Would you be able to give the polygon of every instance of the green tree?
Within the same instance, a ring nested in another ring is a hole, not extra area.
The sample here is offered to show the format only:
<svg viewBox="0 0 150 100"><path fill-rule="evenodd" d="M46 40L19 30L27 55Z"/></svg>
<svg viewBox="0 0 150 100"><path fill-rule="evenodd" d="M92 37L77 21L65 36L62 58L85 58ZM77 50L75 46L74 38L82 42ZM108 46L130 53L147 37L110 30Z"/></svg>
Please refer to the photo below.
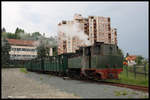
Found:
<svg viewBox="0 0 150 100"><path fill-rule="evenodd" d="M118 50L118 54L124 56L123 52L119 47Z"/></svg>
<svg viewBox="0 0 150 100"><path fill-rule="evenodd" d="M40 36L41 37L42 36L39 32L35 32L33 33L32 34L32 39L34 40L38 40Z"/></svg>
<svg viewBox="0 0 150 100"><path fill-rule="evenodd" d="M2 41L1 54L2 61L2 65L8 65L10 58L9 52L11 48L9 43L8 42L6 38L2 38L2 40L0 41Z"/></svg>
<svg viewBox="0 0 150 100"><path fill-rule="evenodd" d="M145 58L144 60L143 58L143 64L147 64L148 62L149 61Z"/></svg>
<svg viewBox="0 0 150 100"><path fill-rule="evenodd" d="M6 33L6 30L3 26L2 31L2 33Z"/></svg>
<svg viewBox="0 0 150 100"><path fill-rule="evenodd" d="M135 62L138 64L142 64L142 60L145 58L139 55L138 57L137 55Z"/></svg>
<svg viewBox="0 0 150 100"><path fill-rule="evenodd" d="M44 58L49 56L49 49L47 45L46 47L46 43L43 36L39 41L39 45L37 47L37 54L38 58L42 59L41 60L42 68L43 71L44 69Z"/></svg>
<svg viewBox="0 0 150 100"><path fill-rule="evenodd" d="M15 31L15 38L17 39L21 39L21 35L20 37L21 33L22 33L22 34L26 32L24 30L17 27Z"/></svg>
<svg viewBox="0 0 150 100"><path fill-rule="evenodd" d="M17 27L15 31L15 33L22 33L20 32L25 33L25 31L24 30Z"/></svg>
<svg viewBox="0 0 150 100"><path fill-rule="evenodd" d="M55 47L53 49L53 54L54 56L58 55L57 49L59 48Z"/></svg>
<svg viewBox="0 0 150 100"><path fill-rule="evenodd" d="M2 28L1 33L2 33L2 37L5 38L7 37L6 30L5 28Z"/></svg>
<svg viewBox="0 0 150 100"><path fill-rule="evenodd" d="M41 58L42 59L48 56L49 56L49 49L47 45L46 44L46 40L45 42L44 38L41 38L39 41L39 45L37 47L37 52L38 58Z"/></svg>
<svg viewBox="0 0 150 100"><path fill-rule="evenodd" d="M5 33L7 34L7 38L11 39L15 39L16 38L15 34L9 32Z"/></svg>
<svg viewBox="0 0 150 100"><path fill-rule="evenodd" d="M126 57L130 56L129 55L129 53L127 51Z"/></svg>

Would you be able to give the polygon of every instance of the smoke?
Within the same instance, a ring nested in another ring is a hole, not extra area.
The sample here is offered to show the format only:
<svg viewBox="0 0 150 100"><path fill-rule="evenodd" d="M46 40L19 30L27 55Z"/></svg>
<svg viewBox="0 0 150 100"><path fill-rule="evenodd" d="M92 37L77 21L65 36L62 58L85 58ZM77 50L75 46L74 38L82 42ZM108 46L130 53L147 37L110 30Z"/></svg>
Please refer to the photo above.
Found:
<svg viewBox="0 0 150 100"><path fill-rule="evenodd" d="M33 41L34 40L33 44L35 47L39 47L37 46L42 45L50 47L56 47L57 46L57 42L56 37L45 38L45 37L41 35L42 36L32 36L28 33L25 33L22 32L18 33L18 34L22 41L23 40L32 40Z"/></svg>
<svg viewBox="0 0 150 100"><path fill-rule="evenodd" d="M39 45L43 45L48 47L52 47L50 48L55 47L57 46L57 42L55 38L54 37L48 38L43 37L45 36L38 36L38 41L37 39L34 43L34 46L38 47Z"/></svg>
<svg viewBox="0 0 150 100"><path fill-rule="evenodd" d="M58 28L59 32L65 33L64 34L64 36L60 38L64 39L62 40L67 40L69 38L78 37L79 39L80 40L81 40L79 45L82 46L90 46L91 44L91 43L88 38L88 35L85 34L83 29L84 27L85 26L81 23L73 22L75 23L69 24L64 24L59 26ZM82 62L81 60L82 68L82 72L84 76L88 76L87 75L85 71L86 65L86 61L88 61L84 54L83 53Z"/></svg>
<svg viewBox="0 0 150 100"><path fill-rule="evenodd" d="M90 41L88 39L88 35L85 34L83 28L83 24L75 22L72 24L64 24L59 26L58 28L60 32L64 33L64 37L63 38L62 36L63 40L67 40L68 37L73 38L73 37L77 37L82 41L84 41L80 44L88 46L91 45Z"/></svg>

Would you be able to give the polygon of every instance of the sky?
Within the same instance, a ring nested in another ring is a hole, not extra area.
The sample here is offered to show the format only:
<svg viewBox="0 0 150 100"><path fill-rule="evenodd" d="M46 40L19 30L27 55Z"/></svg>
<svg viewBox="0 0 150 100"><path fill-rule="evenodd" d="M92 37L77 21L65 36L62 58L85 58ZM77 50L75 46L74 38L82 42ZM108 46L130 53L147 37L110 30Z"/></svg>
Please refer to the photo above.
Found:
<svg viewBox="0 0 150 100"><path fill-rule="evenodd" d="M24 29L27 33L37 32L44 33L47 37L52 36L56 36L58 29L57 24L63 20L72 20L75 13L79 13L80 14L85 18L89 16L99 16L110 17L111 19L111 27L116 28L117 28L118 40L118 47L122 49L125 56L127 52L132 55L141 55L147 58L149 54L148 50L149 48L148 43L149 37L148 39L149 32L148 27L149 25L148 20L149 22L148 9L148 2L2 2L2 27L5 27L6 31L9 32L14 32L17 27Z"/></svg>

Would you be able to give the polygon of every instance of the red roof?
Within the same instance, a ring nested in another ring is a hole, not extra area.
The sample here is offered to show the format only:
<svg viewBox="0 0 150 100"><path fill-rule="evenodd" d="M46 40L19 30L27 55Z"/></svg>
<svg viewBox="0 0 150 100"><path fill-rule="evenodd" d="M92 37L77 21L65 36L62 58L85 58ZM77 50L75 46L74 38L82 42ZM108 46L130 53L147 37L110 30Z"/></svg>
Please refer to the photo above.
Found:
<svg viewBox="0 0 150 100"><path fill-rule="evenodd" d="M136 56L135 55L131 55L127 57L126 56L126 60L135 60L136 58Z"/></svg>
<svg viewBox="0 0 150 100"><path fill-rule="evenodd" d="M37 41L29 40L23 40L11 39L7 39L10 44L13 45L19 45L30 46L34 46L34 43Z"/></svg>

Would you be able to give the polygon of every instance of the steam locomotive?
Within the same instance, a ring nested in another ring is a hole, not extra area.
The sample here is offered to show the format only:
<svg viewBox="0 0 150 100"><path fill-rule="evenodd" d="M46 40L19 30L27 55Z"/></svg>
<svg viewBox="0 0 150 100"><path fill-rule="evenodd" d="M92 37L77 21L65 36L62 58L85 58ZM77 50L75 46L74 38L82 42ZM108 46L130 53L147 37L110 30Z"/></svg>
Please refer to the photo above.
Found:
<svg viewBox="0 0 150 100"><path fill-rule="evenodd" d="M96 42L95 44L91 46L81 47L74 53L67 53L55 56L51 56L43 59L39 59L37 58L30 61L26 64L26 66L27 70L32 71L48 73L54 73L58 75L68 76L70 77L87 78L102 79L100 80L109 79L118 79L118 75L122 70L123 72L123 55L120 55L119 53L118 46L114 44L106 44L102 42Z"/></svg>

